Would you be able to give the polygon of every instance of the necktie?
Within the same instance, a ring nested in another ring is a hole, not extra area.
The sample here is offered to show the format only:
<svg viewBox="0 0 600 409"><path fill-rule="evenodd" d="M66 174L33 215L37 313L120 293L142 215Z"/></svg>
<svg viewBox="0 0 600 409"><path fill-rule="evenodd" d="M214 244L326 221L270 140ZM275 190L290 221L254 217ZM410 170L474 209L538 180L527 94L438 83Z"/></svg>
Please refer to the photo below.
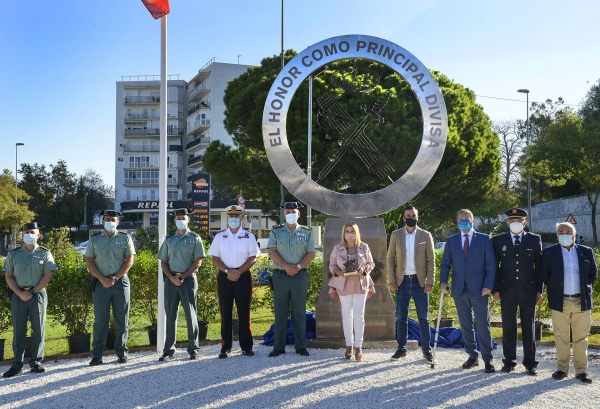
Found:
<svg viewBox="0 0 600 409"><path fill-rule="evenodd" d="M469 249L469 238L468 234L466 234L464 235L465 239L463 247L463 253L465 258L467 257Z"/></svg>
<svg viewBox="0 0 600 409"><path fill-rule="evenodd" d="M515 251L517 252L519 251L520 243L521 245L520 239L518 235L514 235L515 239L514 243Z"/></svg>

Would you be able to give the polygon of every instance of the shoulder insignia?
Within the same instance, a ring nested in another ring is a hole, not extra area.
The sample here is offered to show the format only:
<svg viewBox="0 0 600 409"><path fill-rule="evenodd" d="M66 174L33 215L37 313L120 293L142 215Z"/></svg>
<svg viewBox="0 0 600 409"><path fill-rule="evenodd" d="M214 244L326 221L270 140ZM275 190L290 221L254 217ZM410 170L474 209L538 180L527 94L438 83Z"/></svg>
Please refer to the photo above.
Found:
<svg viewBox="0 0 600 409"><path fill-rule="evenodd" d="M190 230L189 232L192 236L196 237L199 235L195 232Z"/></svg>
<svg viewBox="0 0 600 409"><path fill-rule="evenodd" d="M272 229L276 229L281 228L285 225L282 224L278 224L280 225L276 225L272 227Z"/></svg>
<svg viewBox="0 0 600 409"><path fill-rule="evenodd" d="M98 231L100 232L95 233L90 237L93 237L99 235L103 232L102 231Z"/></svg>
<svg viewBox="0 0 600 409"><path fill-rule="evenodd" d="M50 250L49 249L42 246L38 246L38 248L39 248L46 251L50 252Z"/></svg>
<svg viewBox="0 0 600 409"><path fill-rule="evenodd" d="M299 225L299 227L306 230L311 231L311 228L307 227L309 226Z"/></svg>
<svg viewBox="0 0 600 409"><path fill-rule="evenodd" d="M22 246L17 247L15 248L10 251L11 253L21 249Z"/></svg>
<svg viewBox="0 0 600 409"><path fill-rule="evenodd" d="M222 229L224 230L219 231L217 234L225 232L227 229Z"/></svg>

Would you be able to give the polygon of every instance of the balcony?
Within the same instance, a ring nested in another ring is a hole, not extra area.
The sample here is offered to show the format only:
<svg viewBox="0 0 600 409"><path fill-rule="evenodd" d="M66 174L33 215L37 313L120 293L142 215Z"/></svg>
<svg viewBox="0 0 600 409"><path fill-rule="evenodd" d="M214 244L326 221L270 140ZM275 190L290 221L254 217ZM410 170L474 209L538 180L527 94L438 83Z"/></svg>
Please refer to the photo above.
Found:
<svg viewBox="0 0 600 409"><path fill-rule="evenodd" d="M210 144L210 137L200 137L186 144L186 150L189 150L193 148L200 147Z"/></svg>
<svg viewBox="0 0 600 409"><path fill-rule="evenodd" d="M173 152L183 152L183 146L181 145L168 145L168 151Z"/></svg>
<svg viewBox="0 0 600 409"><path fill-rule="evenodd" d="M203 160L203 156L205 155L199 155L189 160L188 161L188 166L192 166L197 164L201 164Z"/></svg>
<svg viewBox="0 0 600 409"><path fill-rule="evenodd" d="M210 92L210 88L208 84L199 84L198 86L189 92L188 93L188 102L196 101L201 99L205 96Z"/></svg>
<svg viewBox="0 0 600 409"><path fill-rule="evenodd" d="M190 107L188 107L188 111L187 115L189 116L197 112L202 109L210 109L210 105L207 103L203 101L201 103Z"/></svg>
<svg viewBox="0 0 600 409"><path fill-rule="evenodd" d="M200 133L210 128L210 119L199 119L201 120L194 121L191 125L189 130L188 131L188 136L192 136Z"/></svg>
<svg viewBox="0 0 600 409"><path fill-rule="evenodd" d="M160 129L156 128L149 129L125 129L125 135L160 135ZM167 131L168 135L183 135L183 128L172 126L168 126Z"/></svg>
<svg viewBox="0 0 600 409"><path fill-rule="evenodd" d="M125 98L125 104L147 104L160 103L160 97L154 96L128 96L126 97Z"/></svg>

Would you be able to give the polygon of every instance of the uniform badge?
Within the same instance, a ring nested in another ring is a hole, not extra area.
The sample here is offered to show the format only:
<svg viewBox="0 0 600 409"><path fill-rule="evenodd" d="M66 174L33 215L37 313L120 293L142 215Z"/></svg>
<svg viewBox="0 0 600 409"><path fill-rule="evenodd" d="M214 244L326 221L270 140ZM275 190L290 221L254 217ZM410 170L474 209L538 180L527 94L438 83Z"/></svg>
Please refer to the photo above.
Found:
<svg viewBox="0 0 600 409"><path fill-rule="evenodd" d="M228 235L224 235L221 237L225 238L228 238Z"/></svg>
<svg viewBox="0 0 600 409"><path fill-rule="evenodd" d="M502 248L502 251L506 251L507 248L505 244Z"/></svg>

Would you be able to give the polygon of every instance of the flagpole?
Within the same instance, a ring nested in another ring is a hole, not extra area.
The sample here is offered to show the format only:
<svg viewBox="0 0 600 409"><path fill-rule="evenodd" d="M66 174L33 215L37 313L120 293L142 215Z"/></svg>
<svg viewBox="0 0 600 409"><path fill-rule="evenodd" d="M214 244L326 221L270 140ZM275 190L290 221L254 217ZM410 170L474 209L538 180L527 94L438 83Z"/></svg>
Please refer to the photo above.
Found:
<svg viewBox="0 0 600 409"><path fill-rule="evenodd" d="M166 236L167 230L167 186L166 186L167 174L167 95L167 14L161 17L161 58L160 62L161 68L160 91L160 141L159 170L159 208L158 231L158 243L159 249L162 244ZM164 347L165 337L164 284L160 259L158 261L158 309L157 332L157 352L162 352Z"/></svg>

